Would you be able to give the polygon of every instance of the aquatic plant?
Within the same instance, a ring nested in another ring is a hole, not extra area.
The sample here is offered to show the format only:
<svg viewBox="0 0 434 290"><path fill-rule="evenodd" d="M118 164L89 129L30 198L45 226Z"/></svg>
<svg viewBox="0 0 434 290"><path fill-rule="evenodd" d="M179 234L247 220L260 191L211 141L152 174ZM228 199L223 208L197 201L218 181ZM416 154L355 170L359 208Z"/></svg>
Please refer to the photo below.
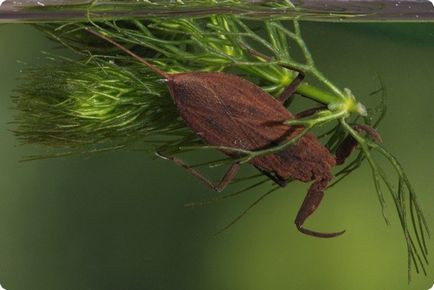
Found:
<svg viewBox="0 0 434 290"><path fill-rule="evenodd" d="M198 18L184 18L110 21L94 23L71 23L63 25L38 25L49 36L77 53L78 59L47 56L53 64L40 68L29 68L24 75L25 80L17 92L14 100L19 113L16 118L16 134L23 143L37 143L60 148L59 152L49 156L132 148L140 148L151 152L161 150L175 155L188 151L221 149L242 153L239 163L245 163L256 157L276 152L290 146L309 131L320 127L329 129L320 135L330 152L336 152L336 148L350 136L359 144L360 152L342 169L335 174L337 183L360 166L365 159L371 168L376 191L384 215L385 200L384 187L393 199L408 248L409 274L413 264L417 272L426 272L427 255L426 236L429 232L414 191L402 167L395 157L374 140L360 133L354 125L362 123L376 127L385 114L385 106L382 101L377 109L370 110L365 108L348 89L340 89L324 76L317 67L303 39L299 22L295 19L253 19L241 16L216 15ZM298 71L304 71L318 86L303 82L296 93L322 104L326 108L309 117L286 122L290 125L304 127L303 132L290 142L260 151L248 151L237 148L217 147L204 144L181 121L162 81L149 70L86 31L88 26L113 39L145 58L152 58L152 63L170 73L192 71L218 71L235 73L251 80L273 95L279 94L295 77ZM395 171L397 178L396 182L376 160L375 154L384 157ZM234 160L227 159L203 163L196 166L219 166ZM219 198L235 196L266 181L262 180L239 191ZM251 205L246 211L279 187L273 185L271 189ZM250 176L249 181L259 176Z"/></svg>

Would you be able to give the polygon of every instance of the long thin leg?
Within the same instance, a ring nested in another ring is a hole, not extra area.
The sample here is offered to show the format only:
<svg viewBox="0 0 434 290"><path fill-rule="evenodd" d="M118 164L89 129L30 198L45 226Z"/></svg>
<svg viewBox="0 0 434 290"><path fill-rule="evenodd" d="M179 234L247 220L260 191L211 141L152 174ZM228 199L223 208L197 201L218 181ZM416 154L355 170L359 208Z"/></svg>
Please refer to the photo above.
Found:
<svg viewBox="0 0 434 290"><path fill-rule="evenodd" d="M262 174L266 176L273 181L278 185L281 187L285 187L288 183L291 180L286 180L280 179L276 176L269 172L258 167L256 167Z"/></svg>
<svg viewBox="0 0 434 290"><path fill-rule="evenodd" d="M337 149L335 158L336 160L336 164L339 165L343 164L353 151L358 144L356 140L349 134L341 143ZM380 134L373 128L367 125L363 124L359 124L352 127L358 132L361 133L366 133L370 138L379 143L382 143L382 139Z"/></svg>
<svg viewBox="0 0 434 290"><path fill-rule="evenodd" d="M288 65L280 64L279 65L281 66L291 70L297 71L297 75L295 78L284 90L277 98L282 104L286 104L289 105L292 101L294 97L294 94L301 83L305 77L305 73L301 70L297 68Z"/></svg>
<svg viewBox="0 0 434 290"><path fill-rule="evenodd" d="M305 77L305 75L304 71L303 71L298 68L285 64L278 64L279 66L298 72L297 76L295 78L284 90L277 98L282 104L286 104L289 105L292 101L295 93L298 87L301 83ZM245 47L246 51L247 51L252 55L271 61L273 60L273 58L262 53L250 47Z"/></svg>
<svg viewBox="0 0 434 290"><path fill-rule="evenodd" d="M164 159L172 161L179 166L183 168L191 174L206 184L207 186L216 191L219 192L223 191L230 182L234 179L238 172L240 168L240 163L235 163L231 165L222 178L219 182L215 183L204 176L189 165L177 157L165 155L160 152L155 153L160 157Z"/></svg>
<svg viewBox="0 0 434 290"><path fill-rule="evenodd" d="M345 231L330 233L323 233L310 230L303 227L303 225L306 220L319 206L324 195L324 191L326 188L329 180L327 179L314 182L311 186L295 219L295 223L299 231L307 235L323 238L329 238L338 236L344 233Z"/></svg>

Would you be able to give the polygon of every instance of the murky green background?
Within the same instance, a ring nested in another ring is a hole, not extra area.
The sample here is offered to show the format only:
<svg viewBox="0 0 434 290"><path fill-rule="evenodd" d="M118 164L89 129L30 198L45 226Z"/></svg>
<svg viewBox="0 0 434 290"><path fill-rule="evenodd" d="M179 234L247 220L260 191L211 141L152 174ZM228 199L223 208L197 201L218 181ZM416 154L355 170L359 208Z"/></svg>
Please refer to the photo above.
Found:
<svg viewBox="0 0 434 290"><path fill-rule="evenodd" d="M32 63L40 62L40 50L52 50L56 47L31 27L19 25L2 25L0 31L0 282L7 290L74 290L83 289L108 290L163 289L216 290L227 289L256 290L269 289L376 290L429 289L434 281L434 266L430 266L428 277L414 275L412 284L407 284L407 258L404 240L390 199L388 210L393 225L387 227L382 219L369 168L365 166L329 192L321 207L309 222L311 228L327 230L348 230L344 236L327 240L308 237L297 232L292 222L302 201L308 185L295 183L269 197L231 229L216 237L214 233L237 215L267 188L260 188L235 199L203 208L194 209L184 208L184 203L206 199L217 194L171 163L153 159L138 152L119 152L88 157L81 156L21 163L20 158L35 151L33 146L19 147L10 130L13 113L9 97L16 86L21 67L16 60ZM368 93L378 88L377 74L381 76L388 90L389 112L380 129L388 149L398 156L411 178L430 225L434 228L434 128L434 26L430 24L318 24L303 25L305 37L319 66L329 78L342 87L350 87L362 102ZM434 264L434 253L429 257Z"/></svg>

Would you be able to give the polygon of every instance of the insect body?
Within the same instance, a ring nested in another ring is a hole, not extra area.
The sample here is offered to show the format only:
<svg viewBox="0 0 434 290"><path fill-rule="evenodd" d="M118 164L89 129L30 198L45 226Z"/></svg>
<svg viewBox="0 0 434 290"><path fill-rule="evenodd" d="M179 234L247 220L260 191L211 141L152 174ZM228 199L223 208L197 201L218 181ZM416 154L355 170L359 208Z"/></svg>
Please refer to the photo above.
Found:
<svg viewBox="0 0 434 290"><path fill-rule="evenodd" d="M222 73L212 73L196 72L176 74L168 82L169 90L182 118L205 143L218 146L233 147L254 151L264 149L290 139L299 134L302 129L287 126L283 122L296 118L284 106L281 102L252 83L238 76ZM313 134L308 133L289 149L256 158L249 162L281 186L285 186L290 179L295 179L304 182L314 181L298 214L295 222L300 231L307 234L322 237L332 237L342 233L332 233L328 234L313 232L302 227L305 220L318 207L328 183L332 178L331 169L336 163L334 157L318 140ZM231 179L223 178L221 183L213 187L218 190L222 189ZM235 162L229 171L232 178L240 166ZM225 152L230 156L235 153ZM230 172L232 168L235 173Z"/></svg>
<svg viewBox="0 0 434 290"><path fill-rule="evenodd" d="M295 80L284 91L280 97L275 98L254 84L244 79L234 75L224 73L194 72L171 74L166 73L114 41L95 31L89 29L88 31L108 41L144 64L167 80L167 85L171 96L181 116L185 122L206 144L223 147L237 148L252 151L270 148L291 139L300 134L303 128L285 125L284 122L296 118L282 104L292 95L305 75L301 71ZM333 177L330 169L338 163L342 163L351 151L351 147L355 146L356 142L346 142L346 148L337 149L337 159L325 148L313 134L307 133L289 148L272 154L256 157L248 162L282 187L286 185L288 181L293 179L305 182L313 181L295 220L295 224L300 231L306 234L318 237L335 237L345 232L323 233L310 230L303 227L304 222L316 209L319 205L329 182ZM159 152L160 156L173 161L186 169L216 191L222 191L236 175L240 167L239 163L233 163L219 183L215 184L190 167L178 158ZM229 156L237 157L240 153L228 150L222 150Z"/></svg>

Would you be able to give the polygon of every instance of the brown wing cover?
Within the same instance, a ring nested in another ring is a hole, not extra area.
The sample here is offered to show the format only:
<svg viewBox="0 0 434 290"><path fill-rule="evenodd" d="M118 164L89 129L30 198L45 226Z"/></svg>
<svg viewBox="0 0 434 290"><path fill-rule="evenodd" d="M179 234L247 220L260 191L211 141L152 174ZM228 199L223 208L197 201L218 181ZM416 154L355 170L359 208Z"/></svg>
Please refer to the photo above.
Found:
<svg viewBox="0 0 434 290"><path fill-rule="evenodd" d="M300 129L295 130L282 123L295 117L278 101L259 87L248 81L237 76L223 73L214 73L198 72L176 74L169 81L169 89L181 116L190 128L207 143L211 145L232 147L250 150L257 150L271 147L297 134ZM267 171L276 173L280 177L292 177L307 181L312 179L312 173L310 169L305 174L295 167L302 166L307 161L318 162L318 158L322 159L330 154L318 141L314 135L307 135L289 150L255 159L250 163ZM326 160L330 165L335 162Z"/></svg>

